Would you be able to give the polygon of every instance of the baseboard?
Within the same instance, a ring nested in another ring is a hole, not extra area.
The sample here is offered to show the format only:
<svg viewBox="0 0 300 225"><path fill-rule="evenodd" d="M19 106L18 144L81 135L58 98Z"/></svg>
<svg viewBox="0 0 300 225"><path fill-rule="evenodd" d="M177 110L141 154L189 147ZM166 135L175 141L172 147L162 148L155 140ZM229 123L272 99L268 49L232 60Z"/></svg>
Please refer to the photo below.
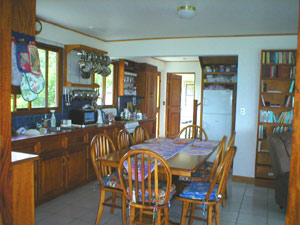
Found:
<svg viewBox="0 0 300 225"><path fill-rule="evenodd" d="M232 181L239 182L254 184L255 184L255 178L249 177L240 176L232 175Z"/></svg>

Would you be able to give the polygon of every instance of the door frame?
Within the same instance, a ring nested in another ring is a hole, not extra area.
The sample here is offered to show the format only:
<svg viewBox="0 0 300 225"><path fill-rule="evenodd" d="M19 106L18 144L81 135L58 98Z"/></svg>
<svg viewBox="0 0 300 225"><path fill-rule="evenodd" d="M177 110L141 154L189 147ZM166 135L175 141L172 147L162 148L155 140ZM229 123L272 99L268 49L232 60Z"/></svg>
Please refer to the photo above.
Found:
<svg viewBox="0 0 300 225"><path fill-rule="evenodd" d="M156 137L159 137L160 123L160 104L161 88L161 72L157 72L157 77L156 82L157 82L156 86L157 84L156 95L157 93L156 98L156 113L155 117L157 117L156 120L156 128L155 128Z"/></svg>
<svg viewBox="0 0 300 225"><path fill-rule="evenodd" d="M194 101L195 99L195 81L196 73L194 72L170 72L172 73L167 73L167 77L166 90L166 102L165 119L165 137L169 136L168 135L168 119L169 121L168 117L168 113L169 109L168 108L169 100L168 93L169 89L169 85L168 84L170 75L194 75ZM182 94L181 92L180 95ZM181 109L180 110L181 112Z"/></svg>
<svg viewBox="0 0 300 225"><path fill-rule="evenodd" d="M0 206L0 224L13 224L12 181L12 174L11 151L11 108L10 110L11 102L11 37L12 15L12 0L2 1L0 9L0 30L1 28L0 36L1 40L0 45L1 52L0 50L0 94L1 92L0 99L1 104L0 119L0 187L0 199L1 197Z"/></svg>

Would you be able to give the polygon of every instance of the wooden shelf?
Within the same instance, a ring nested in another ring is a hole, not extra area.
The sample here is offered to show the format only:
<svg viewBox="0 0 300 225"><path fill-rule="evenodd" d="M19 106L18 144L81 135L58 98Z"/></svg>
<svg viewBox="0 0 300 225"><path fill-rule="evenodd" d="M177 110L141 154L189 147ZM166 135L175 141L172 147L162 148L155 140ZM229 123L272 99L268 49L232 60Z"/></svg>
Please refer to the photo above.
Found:
<svg viewBox="0 0 300 225"><path fill-rule="evenodd" d="M92 88L98 88L101 87L97 84L90 84L92 85L86 84L76 84L66 81L64 85L66 87L77 87Z"/></svg>
<svg viewBox="0 0 300 225"><path fill-rule="evenodd" d="M216 84L229 85L235 85L238 83L234 82L204 82L205 86L207 84Z"/></svg>
<svg viewBox="0 0 300 225"><path fill-rule="evenodd" d="M293 78L281 78L275 77L277 78L262 78L263 81L267 80L271 80L286 81L291 81L295 79Z"/></svg>
<svg viewBox="0 0 300 225"><path fill-rule="evenodd" d="M261 106L260 109L265 110L277 110L286 111L284 110L288 111L293 109L293 107L275 107L265 106Z"/></svg>
<svg viewBox="0 0 300 225"><path fill-rule="evenodd" d="M285 64L287 63L283 64L281 64L277 63L279 64L273 63L266 63L261 65L266 66L296 66L296 64Z"/></svg>
<svg viewBox="0 0 300 225"><path fill-rule="evenodd" d="M276 95L285 95L294 96L294 93L286 92L277 93L267 92L261 92L261 94L271 95L275 94Z"/></svg>
<svg viewBox="0 0 300 225"><path fill-rule="evenodd" d="M259 122L259 125L272 126L280 126L291 127L294 125L292 124L278 123L273 123Z"/></svg>
<svg viewBox="0 0 300 225"><path fill-rule="evenodd" d="M204 75L235 75L238 73L236 72L203 72Z"/></svg>
<svg viewBox="0 0 300 225"><path fill-rule="evenodd" d="M108 54L108 52L94 48L87 46L78 44L76 45L65 45L65 51L67 55L70 51L75 50L79 51L81 50L85 50L89 52L92 52L102 54Z"/></svg>

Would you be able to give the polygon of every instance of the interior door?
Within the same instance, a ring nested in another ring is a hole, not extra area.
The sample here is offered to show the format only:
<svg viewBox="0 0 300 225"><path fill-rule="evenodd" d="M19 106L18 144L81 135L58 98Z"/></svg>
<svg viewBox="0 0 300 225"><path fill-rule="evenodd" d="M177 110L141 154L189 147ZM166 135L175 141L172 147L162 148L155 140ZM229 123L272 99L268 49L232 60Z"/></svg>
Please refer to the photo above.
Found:
<svg viewBox="0 0 300 225"><path fill-rule="evenodd" d="M146 106L147 115L149 119L153 119L155 118L156 110L156 73L151 72L147 72L146 75L146 91L147 95Z"/></svg>
<svg viewBox="0 0 300 225"><path fill-rule="evenodd" d="M167 122L166 129L166 137L171 138L175 138L179 132L180 130L180 117L181 97L181 89L182 77L177 75L169 74L168 73L167 82L167 105L166 124Z"/></svg>

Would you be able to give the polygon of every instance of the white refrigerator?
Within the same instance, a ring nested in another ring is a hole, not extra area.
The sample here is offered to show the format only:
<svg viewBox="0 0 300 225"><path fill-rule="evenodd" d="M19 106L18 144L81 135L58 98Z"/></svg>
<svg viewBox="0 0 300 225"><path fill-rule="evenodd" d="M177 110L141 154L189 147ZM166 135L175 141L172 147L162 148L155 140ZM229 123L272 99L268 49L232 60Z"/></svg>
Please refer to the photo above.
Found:
<svg viewBox="0 0 300 225"><path fill-rule="evenodd" d="M232 126L232 104L233 94L232 90L203 90L203 115L202 126L207 134L209 140L221 140L224 135L228 136L227 137L227 142L230 137ZM215 157L216 150L207 161L213 161Z"/></svg>

